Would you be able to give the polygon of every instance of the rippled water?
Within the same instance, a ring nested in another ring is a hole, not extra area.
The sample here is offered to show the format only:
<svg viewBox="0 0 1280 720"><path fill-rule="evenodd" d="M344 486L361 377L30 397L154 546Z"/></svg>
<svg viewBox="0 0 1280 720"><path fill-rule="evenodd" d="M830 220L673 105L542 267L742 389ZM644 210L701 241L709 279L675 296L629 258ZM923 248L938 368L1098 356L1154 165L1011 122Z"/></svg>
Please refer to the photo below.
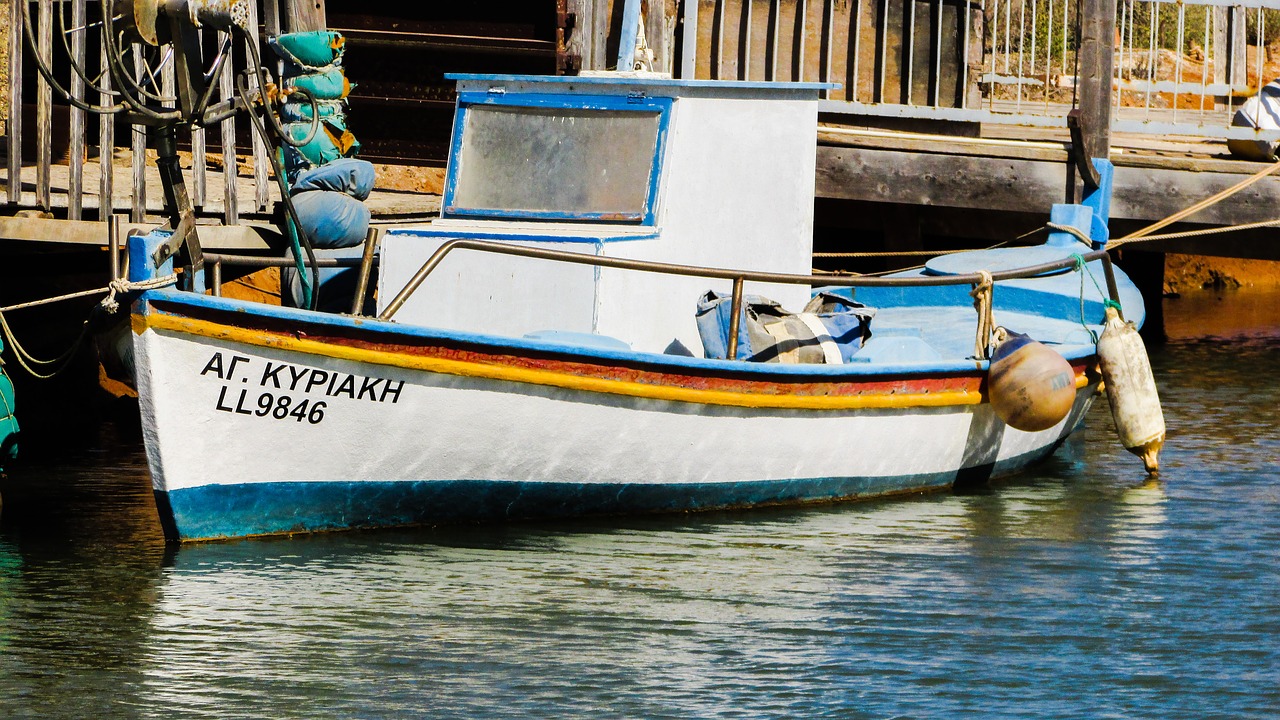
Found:
<svg viewBox="0 0 1280 720"><path fill-rule="evenodd" d="M1104 401L1094 408L1087 429L1036 471L982 492L823 508L560 524L359 533L167 548L161 543L139 441L108 425L96 449L61 458L30 458L0 482L5 504L0 524L0 717L408 717L1269 718L1280 716L1280 437L1280 322L1273 297L1254 320L1238 312L1170 304L1172 342L1153 354L1171 435L1159 482L1145 481L1138 461L1117 447ZM1184 339L1206 331L1225 336L1209 340Z"/></svg>

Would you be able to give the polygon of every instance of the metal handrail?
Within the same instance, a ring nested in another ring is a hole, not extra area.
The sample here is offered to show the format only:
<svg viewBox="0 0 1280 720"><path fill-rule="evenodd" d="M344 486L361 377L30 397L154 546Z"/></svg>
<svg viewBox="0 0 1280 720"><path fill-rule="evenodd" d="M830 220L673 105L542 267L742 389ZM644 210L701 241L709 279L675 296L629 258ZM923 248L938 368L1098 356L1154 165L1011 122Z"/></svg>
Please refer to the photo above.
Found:
<svg viewBox="0 0 1280 720"><path fill-rule="evenodd" d="M734 284L728 350L728 359L735 359L744 282L749 281L782 284L836 286L840 287L875 286L882 287L976 285L984 280L984 273L909 277L849 277L806 275L728 269L598 256L581 253L513 245L490 240L457 239L444 242L424 263L377 318L389 321L450 252L461 249L611 268L676 275L732 280ZM1074 257L1008 270L990 272L987 276L993 281L1023 278L1075 267L1078 261ZM1118 303L1118 291L1109 254L1103 249L1078 254L1084 261L1103 260L1109 296Z"/></svg>

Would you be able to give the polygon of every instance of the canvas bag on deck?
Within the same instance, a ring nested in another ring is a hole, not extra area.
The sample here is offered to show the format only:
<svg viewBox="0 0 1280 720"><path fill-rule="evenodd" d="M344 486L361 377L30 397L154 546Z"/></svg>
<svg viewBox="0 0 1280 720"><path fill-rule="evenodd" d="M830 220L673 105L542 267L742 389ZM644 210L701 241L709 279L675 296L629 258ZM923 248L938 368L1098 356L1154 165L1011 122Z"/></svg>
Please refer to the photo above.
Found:
<svg viewBox="0 0 1280 720"><path fill-rule="evenodd" d="M740 313L737 358L757 362L835 364L847 362L871 335L870 322L876 311L857 302L829 293L819 293L812 298L802 313L791 313L772 300L756 295L745 296ZM696 321L707 358L727 358L732 301L731 295L709 291L699 299Z"/></svg>

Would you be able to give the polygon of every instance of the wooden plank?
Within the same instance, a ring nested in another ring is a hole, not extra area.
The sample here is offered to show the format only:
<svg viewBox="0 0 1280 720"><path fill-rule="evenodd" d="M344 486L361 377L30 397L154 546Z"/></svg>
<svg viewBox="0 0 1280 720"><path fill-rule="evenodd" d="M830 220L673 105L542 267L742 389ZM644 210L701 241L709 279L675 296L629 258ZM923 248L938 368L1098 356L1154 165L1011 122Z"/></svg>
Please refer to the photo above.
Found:
<svg viewBox="0 0 1280 720"><path fill-rule="evenodd" d="M303 32L322 29L326 28L326 12L323 0L281 0L282 14L287 32Z"/></svg>
<svg viewBox="0 0 1280 720"><path fill-rule="evenodd" d="M76 221L81 218L83 209L83 166L85 155L85 115L83 110L73 106L69 110L70 124L69 151L68 218ZM85 60L86 48L85 38L86 31L74 31L70 39L73 61L80 68L87 68ZM86 15L86 0L72 0L71 28L80 28L85 25ZM72 97L78 100L83 100L85 95L85 83L79 73L73 71L71 75L70 90Z"/></svg>
<svg viewBox="0 0 1280 720"><path fill-rule="evenodd" d="M253 128L251 123L250 129L255 206L255 210L260 211L265 210L270 202L268 167L270 163L268 156L268 149L263 139ZM253 28L258 28L257 3L252 1L249 5L249 25ZM249 83L251 93L259 87L259 79L256 73L251 75ZM249 42L258 43L258 34L255 30L250 39L246 39L246 58L249 51L247 46ZM262 48L255 46L258 54L262 56Z"/></svg>
<svg viewBox="0 0 1280 720"><path fill-rule="evenodd" d="M115 115L104 115L99 117L99 204L98 219L104 222L114 211L114 184ZM109 106L114 104L111 76L105 44L100 44L99 63L100 80L98 85L100 105Z"/></svg>
<svg viewBox="0 0 1280 720"><path fill-rule="evenodd" d="M132 173L132 190L130 220L136 223L144 222L146 215L146 127L140 124L132 124L131 129ZM140 48L135 46L132 51L134 74L134 78L141 81L143 74L143 62Z"/></svg>
<svg viewBox="0 0 1280 720"><path fill-rule="evenodd" d="M103 222L0 216L0 242L14 241L69 245L107 246L107 224ZM199 230L202 247L208 250L229 250L261 252L270 250L269 240L277 245L284 240L272 226L261 225L219 226L200 225ZM147 233L156 227L152 224L123 223L121 229L122 238L132 229Z"/></svg>
<svg viewBox="0 0 1280 720"><path fill-rule="evenodd" d="M223 216L225 225L236 225L239 221L237 187L236 178L238 174L235 128L235 116L233 115L220 123L224 179L223 196L224 201ZM232 62L225 62L219 80L219 92L223 100L234 97L232 71Z"/></svg>
<svg viewBox="0 0 1280 720"><path fill-rule="evenodd" d="M37 173L36 206L47 212L51 207L51 184L50 167L52 163L52 88L42 75L37 79L37 114L36 118L37 144ZM37 24L38 31L37 42L39 56L46 67L52 67L52 0L39 0Z"/></svg>
<svg viewBox="0 0 1280 720"><path fill-rule="evenodd" d="M816 192L818 197L898 203L916 205L939 205L1009 211L1043 210L1047 214L1050 204L1061 201L1066 189L1066 164L1007 158L991 158L819 146L817 154Z"/></svg>
<svg viewBox="0 0 1280 720"><path fill-rule="evenodd" d="M203 127L193 125L191 131L192 163L192 205L198 209L205 205L207 197L207 159L206 132ZM203 48L204 32L202 28L196 32L198 41Z"/></svg>
<svg viewBox="0 0 1280 720"><path fill-rule="evenodd" d="M1047 213L1051 205L1066 197L1067 163L1013 158L994 158L840 147L818 146L817 157L816 195L825 198L963 208L1002 212ZM1249 173L1199 173L1159 168L1118 166L1115 175L1112 208L1113 220L1157 221L1243 180ZM1228 225L1274 220L1280 214L1280 179L1267 178L1190 218L1199 224Z"/></svg>
<svg viewBox="0 0 1280 720"><path fill-rule="evenodd" d="M1068 143L1026 142L980 138L967 138L884 131L820 127L818 133L819 144L914 152L1039 160L1053 162L1066 162L1068 158Z"/></svg>
<svg viewBox="0 0 1280 720"><path fill-rule="evenodd" d="M7 194L8 202L13 205L20 205L22 186L21 180L23 135L22 118L23 97L22 83L11 80L23 77L24 24L23 3L11 1L9 2L10 10L9 61L9 102L7 128L7 153L8 157Z"/></svg>

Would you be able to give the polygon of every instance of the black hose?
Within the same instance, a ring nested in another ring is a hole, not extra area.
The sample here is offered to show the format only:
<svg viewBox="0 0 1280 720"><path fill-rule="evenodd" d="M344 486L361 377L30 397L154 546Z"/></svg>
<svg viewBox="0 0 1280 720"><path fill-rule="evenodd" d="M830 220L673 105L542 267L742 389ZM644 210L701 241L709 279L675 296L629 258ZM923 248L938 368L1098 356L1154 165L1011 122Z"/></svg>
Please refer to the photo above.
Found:
<svg viewBox="0 0 1280 720"><path fill-rule="evenodd" d="M282 202L285 208L287 229L292 235L291 240L295 240L305 251L311 272L310 292L305 294L309 294L308 309L314 310L318 307L319 287L319 267L311 243L298 219L297 211L292 202L284 169L275 153L269 153L269 157L281 194ZM237 77L237 91L242 101L246 104L251 124L269 148L274 144L265 126L255 112L252 100L249 96L246 77L250 71L246 70ZM306 270L302 258L297 255L296 245L294 251L297 268L300 274L305 274ZM263 112L269 114L273 111L263 103Z"/></svg>

